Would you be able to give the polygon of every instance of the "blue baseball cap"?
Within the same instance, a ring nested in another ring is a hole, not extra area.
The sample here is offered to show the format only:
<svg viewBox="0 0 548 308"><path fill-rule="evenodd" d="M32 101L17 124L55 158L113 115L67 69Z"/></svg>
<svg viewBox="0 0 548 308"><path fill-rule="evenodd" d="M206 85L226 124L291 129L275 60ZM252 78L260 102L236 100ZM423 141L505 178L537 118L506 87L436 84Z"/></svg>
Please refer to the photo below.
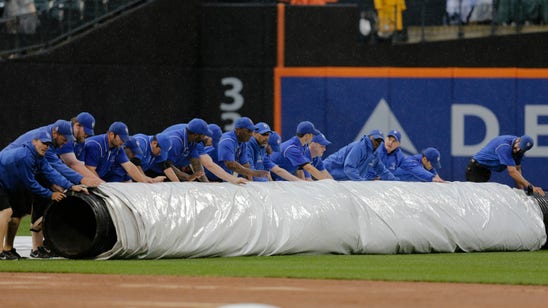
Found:
<svg viewBox="0 0 548 308"><path fill-rule="evenodd" d="M255 132L261 134L270 133L271 131L271 129L269 125L263 122L260 122L255 125Z"/></svg>
<svg viewBox="0 0 548 308"><path fill-rule="evenodd" d="M432 165L435 169L439 169L441 168L440 157L440 153L437 149L432 147L429 147L424 150L423 151L422 153Z"/></svg>
<svg viewBox="0 0 548 308"><path fill-rule="evenodd" d="M238 119L235 124L235 128L243 128L253 131L255 130L255 126L250 118L246 117L242 117Z"/></svg>
<svg viewBox="0 0 548 308"><path fill-rule="evenodd" d="M83 113L78 114L76 118L77 121L83 126L85 133L89 136L93 136L94 134L95 119L94 118L90 113L86 112L81 112Z"/></svg>
<svg viewBox="0 0 548 308"><path fill-rule="evenodd" d="M373 129L375 130L370 131L369 136L374 138L375 139L384 139L384 136L382 131L378 129Z"/></svg>
<svg viewBox="0 0 548 308"><path fill-rule="evenodd" d="M207 135L211 137L212 133L209 129L207 123L203 120L199 118L193 118L187 125L187 129L192 133L202 135Z"/></svg>
<svg viewBox="0 0 548 308"><path fill-rule="evenodd" d="M521 139L519 144L519 148L524 152L528 151L529 150L534 146L534 142L532 138L528 135L524 135L520 137L522 138Z"/></svg>
<svg viewBox="0 0 548 308"><path fill-rule="evenodd" d="M52 132L56 132L59 134L64 136L67 140L67 142L70 142L74 140L72 126L71 122L64 120L58 120L53 124L52 128Z"/></svg>
<svg viewBox="0 0 548 308"><path fill-rule="evenodd" d="M142 151L139 144L139 141L133 137L130 137L128 141L124 143L124 145L125 147L130 149L134 154L135 155L142 154Z"/></svg>
<svg viewBox="0 0 548 308"><path fill-rule="evenodd" d="M312 142L314 142L324 146L331 144L331 142L330 141L326 139L325 135L322 133L319 134L314 136L312 140Z"/></svg>
<svg viewBox="0 0 548 308"><path fill-rule="evenodd" d="M314 124L309 121L303 121L298 124L296 133L300 135L309 134L317 135L320 134L320 131L315 128Z"/></svg>
<svg viewBox="0 0 548 308"><path fill-rule="evenodd" d="M166 160L168 156L168 153L172 146L171 140L170 139L169 134L165 133L160 133L155 136L159 146L161 150L160 153L160 159L156 161L158 162L162 162Z"/></svg>
<svg viewBox="0 0 548 308"><path fill-rule="evenodd" d="M53 143L52 137L50 133L46 131L42 130L39 130L35 135L33 139L35 140L39 140L44 144L48 144L46 145L51 146Z"/></svg>
<svg viewBox="0 0 548 308"><path fill-rule="evenodd" d="M399 142L401 142L401 133L399 131L395 130L390 130L387 135L388 136L392 136Z"/></svg>
<svg viewBox="0 0 548 308"><path fill-rule="evenodd" d="M120 137L124 143L128 142L129 140L129 133L127 125L122 122L114 122L110 126L108 131L120 136Z"/></svg>
<svg viewBox="0 0 548 308"><path fill-rule="evenodd" d="M213 144L217 144L219 141L222 135L222 131L219 125L215 124L211 123L213 124L209 124L208 127L209 129L212 133Z"/></svg>
<svg viewBox="0 0 548 308"><path fill-rule="evenodd" d="M268 141L269 144L273 152L278 152L280 151L281 138L277 132L273 131L270 134Z"/></svg>

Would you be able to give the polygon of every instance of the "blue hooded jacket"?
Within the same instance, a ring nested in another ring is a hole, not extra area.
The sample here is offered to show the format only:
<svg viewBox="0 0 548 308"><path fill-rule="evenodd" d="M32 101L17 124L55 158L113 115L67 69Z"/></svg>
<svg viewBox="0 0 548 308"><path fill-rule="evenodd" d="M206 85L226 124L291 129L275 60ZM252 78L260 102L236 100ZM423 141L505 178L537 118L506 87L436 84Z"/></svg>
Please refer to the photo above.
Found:
<svg viewBox="0 0 548 308"><path fill-rule="evenodd" d="M407 156L396 170L394 174L402 181L413 182L432 182L432 179L437 175L437 171L434 167L430 170L425 169L422 163L423 154L419 154Z"/></svg>
<svg viewBox="0 0 548 308"><path fill-rule="evenodd" d="M33 194L47 199L51 199L52 191L42 186L36 179L36 175L40 174L44 176L50 183L58 185L66 189L70 189L73 184L69 181L58 172L52 168L45 157L40 156L31 142L23 144L21 147L5 150L0 153L0 185L4 191L11 192L9 191L28 190Z"/></svg>
<svg viewBox="0 0 548 308"><path fill-rule="evenodd" d="M62 175L73 183L79 185L83 177L83 176L78 173L65 164L59 157L60 152L59 152L61 148L57 148L53 146L50 146L45 155L45 157L49 164ZM30 131L24 134L19 137L5 148L1 151L17 148L23 145L23 144L31 142L34 137L41 131L52 133L53 124L47 126L41 127Z"/></svg>
<svg viewBox="0 0 548 308"><path fill-rule="evenodd" d="M380 160L377 153L373 148L373 144L368 135L364 136L358 141L349 144L327 157L324 161L324 166L333 177L336 180L346 180L363 181L368 180L367 176L368 170L372 169L380 176L382 180L398 180L384 165ZM382 143L379 147L383 147Z"/></svg>

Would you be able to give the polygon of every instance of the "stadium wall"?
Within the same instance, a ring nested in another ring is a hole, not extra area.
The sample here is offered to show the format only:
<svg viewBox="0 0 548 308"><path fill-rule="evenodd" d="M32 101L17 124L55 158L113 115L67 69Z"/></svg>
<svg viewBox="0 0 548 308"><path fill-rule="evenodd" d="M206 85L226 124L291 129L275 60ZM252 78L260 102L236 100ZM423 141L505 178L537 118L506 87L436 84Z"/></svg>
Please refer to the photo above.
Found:
<svg viewBox="0 0 548 308"><path fill-rule="evenodd" d="M464 171L469 159L489 141L500 134L519 135L526 133L533 137L537 144L526 156L523 163L525 177L543 188L548 186L546 175L548 159L548 105L546 99L546 92L548 88L548 69L510 68L339 68L292 68L276 68L276 77L280 86L276 96L281 112L281 129L285 140L293 135L294 125L305 118L312 121L333 143L327 147L326 156L351 142L359 139L373 129L380 129L386 132L392 129L399 130L402 136L401 147L406 154L420 153L424 148L433 146L440 150L442 167L439 175L445 179L464 181ZM494 173L493 180L511 185L511 178L505 173Z"/></svg>
<svg viewBox="0 0 548 308"><path fill-rule="evenodd" d="M541 78L535 77L529 90L529 77L516 76L499 78L497 69L548 69L545 53L548 44L547 33L518 35L414 44L370 44L359 35L357 24L359 13L357 6L349 5L321 7L284 7L268 4L221 4L195 0L179 1L157 0L137 9L132 13L100 25L95 30L41 55L0 63L0 77L3 81L0 93L4 112L0 115L4 129L0 142L3 146L28 129L48 124L59 118L68 118L83 110L91 112L97 117L97 132L105 131L112 121L121 120L129 125L131 133L154 133L173 123L184 122L196 116L219 124L226 130L231 129L233 120L241 115L272 123L286 137L292 134L291 127L297 120L311 116L337 145L352 141L360 131L347 131L344 138L339 135L350 115L338 118L329 113L318 114L318 105L329 106L329 110L345 110L356 103L361 112L373 112L370 107L362 109L359 98L368 93L383 93L379 98L368 97L376 103L383 97L394 114L405 112L403 117L427 122L436 117L449 119L452 103L479 105L491 110L501 107L504 111L493 111L499 120L501 132L519 134L526 131L525 111L529 104L545 107L546 87L545 71L539 70ZM471 68L480 69L493 68L491 75L480 77L489 93L506 93L509 84L513 96L504 112L507 102L489 97L478 99L484 88L476 86L477 76L464 81L445 75L424 78L419 75L424 68ZM352 72L361 69L410 68L404 79L375 75L373 83L383 84L382 91L371 88L371 76L367 74L341 79L324 72L293 78L299 69L324 70L331 68ZM409 139L424 138L436 128L407 124L401 128L409 132ZM478 131L478 135L466 135L468 144L478 143L486 133L486 123L472 120L475 124L466 127ZM544 145L543 124L546 117L541 109L536 124L539 139ZM535 103L520 101L523 96L518 84L528 84L523 92L534 91ZM443 102L438 103L431 86L439 82L444 84ZM453 141L445 140L439 145L451 159L444 166L455 166L449 145ZM426 105L415 110L404 107L416 100ZM416 80L424 82L417 88L410 87ZM356 87L348 87L348 80L356 81ZM465 95L468 101L453 101ZM423 114L438 109L441 114ZM459 177L453 171L445 177ZM500 117L498 113L515 115ZM338 83L345 92L335 88ZM413 99L407 99L412 90ZM402 123L408 122L397 115ZM440 141L435 136L432 143Z"/></svg>

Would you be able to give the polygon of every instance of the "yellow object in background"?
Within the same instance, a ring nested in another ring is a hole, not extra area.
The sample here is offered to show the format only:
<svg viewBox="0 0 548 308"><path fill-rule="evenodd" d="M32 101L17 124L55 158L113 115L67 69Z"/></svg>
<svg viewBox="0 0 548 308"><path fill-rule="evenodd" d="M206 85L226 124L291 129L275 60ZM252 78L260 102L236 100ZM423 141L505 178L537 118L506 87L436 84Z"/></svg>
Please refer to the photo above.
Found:
<svg viewBox="0 0 548 308"><path fill-rule="evenodd" d="M379 36L390 36L395 31L401 31L403 28L402 13L406 8L405 0L374 0L375 9L377 10L378 20L378 26Z"/></svg>

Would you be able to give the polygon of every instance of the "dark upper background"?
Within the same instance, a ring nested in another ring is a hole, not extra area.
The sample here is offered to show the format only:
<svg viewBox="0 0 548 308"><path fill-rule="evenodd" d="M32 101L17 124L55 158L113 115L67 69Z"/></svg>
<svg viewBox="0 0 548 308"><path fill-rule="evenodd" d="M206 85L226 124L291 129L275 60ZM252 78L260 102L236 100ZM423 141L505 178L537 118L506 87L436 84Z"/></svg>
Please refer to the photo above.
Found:
<svg viewBox="0 0 548 308"><path fill-rule="evenodd" d="M273 69L276 64L276 8L275 4L253 1L249 3L229 4L213 1L187 0L183 1L157 0L144 5L132 13L102 24L62 45L42 54L0 63L0 92L2 133L0 137L0 146L4 146L25 131L52 123L59 118L69 119L81 111L90 111L97 118L96 133L104 133L112 121L122 120L128 124L131 133L155 133L172 124L186 122L195 117L201 117L210 123L229 124L224 118L230 111L219 110L220 103L228 103L225 91L230 89L220 81L227 77L238 77L244 86L241 93L245 100L244 106L234 112L261 121L272 123L273 85ZM520 67L547 68L548 33L525 34L410 44L370 44L359 36L357 24L360 10L358 6L348 4L328 7L286 7L286 66L498 67ZM429 1L436 9L441 1ZM411 10L405 17L418 14Z"/></svg>

